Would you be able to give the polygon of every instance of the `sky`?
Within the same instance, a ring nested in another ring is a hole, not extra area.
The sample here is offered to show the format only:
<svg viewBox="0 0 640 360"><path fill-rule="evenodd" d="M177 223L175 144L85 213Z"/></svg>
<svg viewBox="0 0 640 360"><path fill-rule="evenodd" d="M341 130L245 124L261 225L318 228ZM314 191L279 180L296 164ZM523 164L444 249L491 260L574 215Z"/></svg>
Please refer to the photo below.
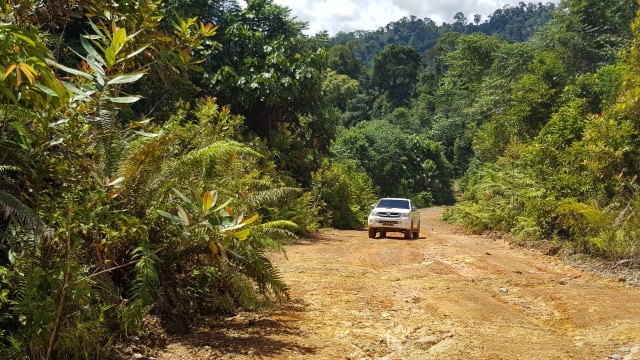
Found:
<svg viewBox="0 0 640 360"><path fill-rule="evenodd" d="M312 35L326 29L331 37L338 32L349 32L357 30L375 30L401 18L413 15L420 19L429 18L440 26L443 22L454 23L453 17L458 12L462 12L470 23L474 14L481 14L483 23L496 9L502 9L505 5L516 6L521 0L274 0L274 3L285 6L291 9L291 16L309 23L309 30L305 33ZM524 0L525 3L533 2L552 3L559 4L561 0L544 0L540 1Z"/></svg>

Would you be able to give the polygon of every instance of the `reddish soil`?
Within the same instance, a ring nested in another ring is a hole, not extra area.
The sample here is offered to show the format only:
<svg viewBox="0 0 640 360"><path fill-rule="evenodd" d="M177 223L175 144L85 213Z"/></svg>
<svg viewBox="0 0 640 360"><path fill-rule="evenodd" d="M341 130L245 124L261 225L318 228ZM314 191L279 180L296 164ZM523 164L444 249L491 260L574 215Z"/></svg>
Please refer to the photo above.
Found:
<svg viewBox="0 0 640 360"><path fill-rule="evenodd" d="M366 231L328 231L286 247L286 257L278 255L273 258L291 289L291 300L268 311L239 314L233 317L205 324L189 334L169 337L168 344L147 358L164 359L609 359L640 359L640 288L625 278L608 278L572 265L558 257L544 255L538 250L510 246L505 240L463 234L440 220L441 209L421 209L422 225L420 239L404 240L401 233L389 233L386 239L368 239Z"/></svg>

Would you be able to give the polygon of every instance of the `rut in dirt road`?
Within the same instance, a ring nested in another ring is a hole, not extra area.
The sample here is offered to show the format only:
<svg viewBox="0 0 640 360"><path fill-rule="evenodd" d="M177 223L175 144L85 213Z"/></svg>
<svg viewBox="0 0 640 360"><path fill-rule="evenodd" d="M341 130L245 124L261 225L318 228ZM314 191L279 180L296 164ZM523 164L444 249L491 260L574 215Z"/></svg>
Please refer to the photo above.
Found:
<svg viewBox="0 0 640 360"><path fill-rule="evenodd" d="M205 343L217 356L236 359L609 359L640 359L640 288L605 279L563 263L560 259L542 255L535 251L510 246L505 241L461 234L439 220L441 213L440 209L422 209L421 237L412 241L391 235L384 239L369 239L366 231L327 231L286 248L287 256L274 258L291 288L291 301L272 312L239 315L223 323L202 329L203 341L181 344L192 349L188 358L207 358L200 350ZM165 358L180 351L167 349L159 358Z"/></svg>

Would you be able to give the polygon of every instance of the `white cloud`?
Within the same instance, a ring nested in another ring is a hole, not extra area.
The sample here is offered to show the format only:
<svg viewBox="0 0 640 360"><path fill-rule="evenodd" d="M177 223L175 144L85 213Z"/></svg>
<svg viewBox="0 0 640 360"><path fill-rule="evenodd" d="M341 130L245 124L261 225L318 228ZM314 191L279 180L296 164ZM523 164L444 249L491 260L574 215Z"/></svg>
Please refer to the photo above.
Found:
<svg viewBox="0 0 640 360"><path fill-rule="evenodd" d="M481 14L483 21L497 9L501 9L506 5L517 6L520 0L460 0L438 1L391 0L274 0L275 3L288 7L292 10L291 14L299 20L309 22L309 34L314 34L325 29L331 36L341 31L346 32L357 30L375 30L401 18L413 15L419 18L430 18L438 24L445 22L452 23L454 15L461 11L470 22L474 14ZM547 0L542 3L550 2L558 4L560 0L551 1ZM532 2L528 0L524 3Z"/></svg>

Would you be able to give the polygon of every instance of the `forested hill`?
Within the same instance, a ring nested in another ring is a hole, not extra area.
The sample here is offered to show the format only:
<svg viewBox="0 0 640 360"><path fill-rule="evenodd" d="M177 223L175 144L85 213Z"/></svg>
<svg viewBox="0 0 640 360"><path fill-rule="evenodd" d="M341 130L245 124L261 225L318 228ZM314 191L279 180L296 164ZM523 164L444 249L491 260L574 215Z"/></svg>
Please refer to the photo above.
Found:
<svg viewBox="0 0 640 360"><path fill-rule="evenodd" d="M461 12L456 13L452 23L437 24L429 18L420 19L415 16L405 17L397 21L392 22L374 31L368 31L360 30L346 33L341 31L331 38L331 45L342 45L357 46L363 49L360 54L364 63L369 63L375 54L389 44L411 46L418 52L423 53L432 48L440 37L449 32L454 32L462 34L482 33L488 35L495 35L503 40L513 42L523 42L530 38L540 26L548 23L556 7L554 3L529 3L521 2L516 6L505 5L502 9L498 9L486 19L482 19L481 15L474 13L470 19Z"/></svg>

